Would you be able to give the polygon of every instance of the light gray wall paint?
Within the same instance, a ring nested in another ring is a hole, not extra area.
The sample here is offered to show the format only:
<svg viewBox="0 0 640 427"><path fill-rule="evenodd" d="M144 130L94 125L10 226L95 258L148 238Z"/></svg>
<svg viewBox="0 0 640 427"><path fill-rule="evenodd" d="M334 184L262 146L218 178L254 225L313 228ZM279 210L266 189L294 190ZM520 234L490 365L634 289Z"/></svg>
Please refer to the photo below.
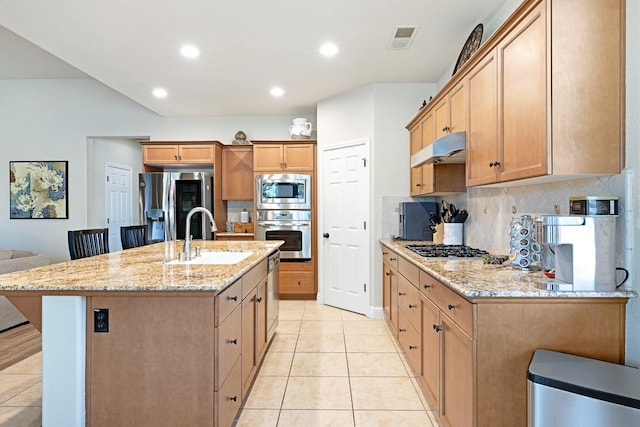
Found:
<svg viewBox="0 0 640 427"><path fill-rule="evenodd" d="M32 250L51 256L52 262L68 260L68 252L66 236L67 230L101 226L99 218L105 214L93 210L96 204L104 204L104 189L96 183L104 177L103 146L110 138L132 137L159 140L217 140L229 144L238 130L244 130L249 139L290 139L288 129L294 117L272 116L163 118L100 83L90 79L68 79L64 80L0 80L0 138L4 161L0 162L0 199L5 201L0 213L0 247ZM9 220L8 195L9 160L69 160L69 218L53 220ZM88 143L88 137L102 141L95 147ZM315 124L316 117L306 117Z"/></svg>
<svg viewBox="0 0 640 427"><path fill-rule="evenodd" d="M408 131L404 128L416 113L423 100L432 95L435 90L435 84L377 84L367 86L320 102L317 109L318 125L318 156L321 156L322 148L327 146L363 138L368 138L370 142L371 157L368 162L371 183L369 212L372 229L371 234L371 245L369 250L370 264L370 306L377 308L382 306L382 286L380 274L381 256L378 241L382 236L382 196L408 196L408 184L409 144ZM332 208L325 205L319 199L318 232L322 233L323 210ZM322 258L319 265L319 286L322 286ZM319 165L318 180L322 182L322 169Z"/></svg>

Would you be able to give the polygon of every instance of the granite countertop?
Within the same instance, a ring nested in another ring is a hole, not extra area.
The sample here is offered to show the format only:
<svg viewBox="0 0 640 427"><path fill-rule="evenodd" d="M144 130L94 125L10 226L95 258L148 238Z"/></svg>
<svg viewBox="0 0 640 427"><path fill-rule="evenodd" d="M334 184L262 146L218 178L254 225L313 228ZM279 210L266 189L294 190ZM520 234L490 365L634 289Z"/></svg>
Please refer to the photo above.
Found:
<svg viewBox="0 0 640 427"><path fill-rule="evenodd" d="M381 239L380 243L396 252L417 266L426 271L458 293L470 300L482 298L509 297L541 297L570 298L629 298L638 296L636 292L626 290L582 292L550 291L536 288L536 282L549 280L540 272L527 272L515 269L508 263L501 265L485 265L480 258L424 258L405 248L405 245L415 243L431 243L427 242L398 241L391 239Z"/></svg>
<svg viewBox="0 0 640 427"><path fill-rule="evenodd" d="M90 292L101 291L210 291L219 292L232 283L261 261L280 247L283 241L194 241L192 247L199 247L203 250L228 251L250 251L255 253L238 263L229 265L217 264L181 264L171 263L182 250L183 242L164 242L127 250L0 275L0 295L5 291L38 291L46 293L58 291L68 294L72 291Z"/></svg>

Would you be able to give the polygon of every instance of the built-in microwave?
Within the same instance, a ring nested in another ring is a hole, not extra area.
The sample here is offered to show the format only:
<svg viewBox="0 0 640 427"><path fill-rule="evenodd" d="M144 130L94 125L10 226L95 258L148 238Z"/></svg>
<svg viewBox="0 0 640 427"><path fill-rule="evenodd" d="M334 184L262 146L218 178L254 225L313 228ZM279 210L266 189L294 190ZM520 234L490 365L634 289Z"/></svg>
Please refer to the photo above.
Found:
<svg viewBox="0 0 640 427"><path fill-rule="evenodd" d="M258 210L277 209L296 209L311 210L311 175L307 174L263 174L256 176L256 207Z"/></svg>

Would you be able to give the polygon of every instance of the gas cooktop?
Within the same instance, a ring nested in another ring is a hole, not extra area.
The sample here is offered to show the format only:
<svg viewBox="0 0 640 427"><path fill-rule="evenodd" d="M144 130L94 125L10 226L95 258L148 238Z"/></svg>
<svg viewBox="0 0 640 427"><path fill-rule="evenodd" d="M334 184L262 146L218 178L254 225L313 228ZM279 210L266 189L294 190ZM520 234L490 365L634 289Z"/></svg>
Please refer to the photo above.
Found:
<svg viewBox="0 0 640 427"><path fill-rule="evenodd" d="M425 245L410 244L405 247L423 257L457 257L461 258L480 257L484 255L489 253L483 250L473 248L463 245L445 245L441 244Z"/></svg>

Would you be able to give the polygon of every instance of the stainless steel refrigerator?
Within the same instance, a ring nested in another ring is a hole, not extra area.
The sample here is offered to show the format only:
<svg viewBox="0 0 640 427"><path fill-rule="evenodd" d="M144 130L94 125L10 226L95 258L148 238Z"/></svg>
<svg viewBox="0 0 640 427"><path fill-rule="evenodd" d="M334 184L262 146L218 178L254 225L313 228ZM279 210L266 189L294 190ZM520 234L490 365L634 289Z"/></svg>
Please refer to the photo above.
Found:
<svg viewBox="0 0 640 427"><path fill-rule="evenodd" d="M139 205L140 223L145 225L147 238L150 243L172 240L184 240L185 236L187 214L192 208L200 206L207 208L215 215L213 208L214 185L212 175L206 172L194 172L190 173L176 172L153 172L139 174ZM200 212L192 216L190 231L194 239L213 240L213 234L209 222Z"/></svg>

